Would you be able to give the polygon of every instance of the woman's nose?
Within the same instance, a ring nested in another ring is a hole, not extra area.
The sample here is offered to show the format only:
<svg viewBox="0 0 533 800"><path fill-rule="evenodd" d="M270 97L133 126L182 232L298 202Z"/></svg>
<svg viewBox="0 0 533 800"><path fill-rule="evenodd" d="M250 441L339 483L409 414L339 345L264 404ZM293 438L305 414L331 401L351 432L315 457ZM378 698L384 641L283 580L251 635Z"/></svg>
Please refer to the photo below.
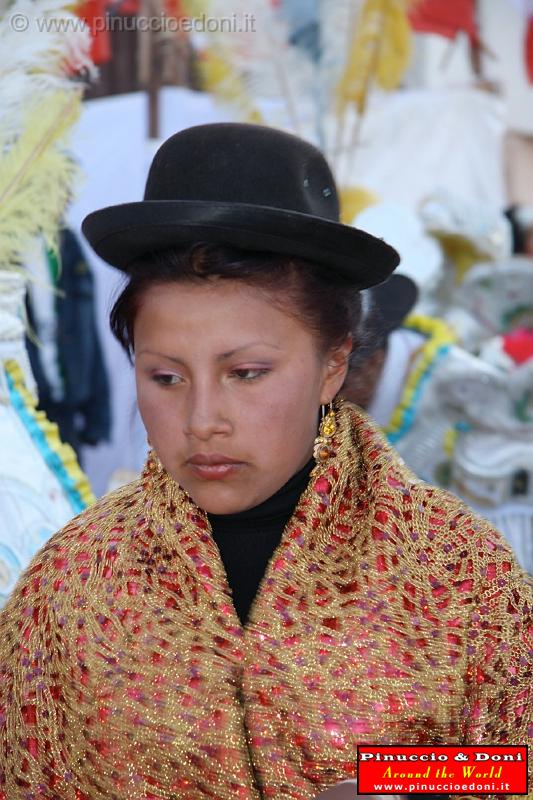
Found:
<svg viewBox="0 0 533 800"><path fill-rule="evenodd" d="M231 424L223 408L223 399L220 387L212 386L198 387L191 391L188 399L185 423L185 434L206 442L215 434L223 434L231 432Z"/></svg>

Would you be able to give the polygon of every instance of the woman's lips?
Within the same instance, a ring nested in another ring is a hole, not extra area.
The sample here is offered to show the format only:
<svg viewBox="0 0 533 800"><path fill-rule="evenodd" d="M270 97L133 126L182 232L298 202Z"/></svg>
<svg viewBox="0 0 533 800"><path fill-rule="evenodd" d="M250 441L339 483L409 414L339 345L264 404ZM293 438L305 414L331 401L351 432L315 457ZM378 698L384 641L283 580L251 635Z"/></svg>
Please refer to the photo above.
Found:
<svg viewBox="0 0 533 800"><path fill-rule="evenodd" d="M235 473L243 466L243 462L239 462L231 459L224 460L224 456L195 456L188 461L187 465L196 476L208 480L217 480L225 478Z"/></svg>
<svg viewBox="0 0 533 800"><path fill-rule="evenodd" d="M239 463L230 463L209 465L205 464L194 464L189 462L188 466L194 474L203 479L214 480L225 478L239 470L243 465Z"/></svg>

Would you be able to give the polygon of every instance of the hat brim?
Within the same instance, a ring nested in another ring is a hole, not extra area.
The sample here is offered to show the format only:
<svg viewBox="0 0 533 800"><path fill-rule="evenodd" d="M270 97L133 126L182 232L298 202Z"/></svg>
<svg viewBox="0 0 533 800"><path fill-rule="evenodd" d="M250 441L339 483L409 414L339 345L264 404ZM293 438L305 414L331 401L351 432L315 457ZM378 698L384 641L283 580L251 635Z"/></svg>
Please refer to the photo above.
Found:
<svg viewBox="0 0 533 800"><path fill-rule="evenodd" d="M396 250L377 237L355 228L319 217L273 207L209 201L154 200L115 205L92 212L82 222L82 231L95 252L110 265L127 272L131 263L144 255L184 243L202 241L226 244L247 250L271 252L299 257L328 267L362 289L376 285L385 280L399 264L400 258Z"/></svg>

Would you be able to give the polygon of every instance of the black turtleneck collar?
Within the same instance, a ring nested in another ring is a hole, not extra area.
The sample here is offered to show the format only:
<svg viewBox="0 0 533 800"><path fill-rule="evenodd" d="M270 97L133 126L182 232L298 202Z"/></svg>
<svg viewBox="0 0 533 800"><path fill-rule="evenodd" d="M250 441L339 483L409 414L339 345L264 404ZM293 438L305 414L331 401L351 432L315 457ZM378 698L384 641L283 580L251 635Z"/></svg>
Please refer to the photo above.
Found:
<svg viewBox="0 0 533 800"><path fill-rule="evenodd" d="M236 513L223 515L207 514L211 527L213 537L218 547L225 568L229 586L232 591L234 607L243 625L269 560L280 541L285 527L292 515L303 491L307 488L310 474L316 463L312 457L304 467L300 470L272 496L253 508Z"/></svg>

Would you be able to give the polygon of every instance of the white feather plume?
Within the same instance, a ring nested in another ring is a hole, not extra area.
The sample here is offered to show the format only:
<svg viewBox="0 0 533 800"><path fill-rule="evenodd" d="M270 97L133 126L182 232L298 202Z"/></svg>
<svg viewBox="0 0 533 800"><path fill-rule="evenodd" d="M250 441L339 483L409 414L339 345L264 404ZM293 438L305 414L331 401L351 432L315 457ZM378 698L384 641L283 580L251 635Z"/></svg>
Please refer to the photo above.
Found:
<svg viewBox="0 0 533 800"><path fill-rule="evenodd" d="M237 26L245 27L246 18L253 18L253 28L232 32L222 30L207 33L200 41L232 68L236 78L246 89L247 95L261 108L268 107L268 123L305 135L306 131L306 117L305 100L311 91L314 79L314 70L308 59L296 48L290 45L288 26L281 14L274 8L269 0L256 0L253 5L247 0L193 0L186 5L196 15L202 14L218 20L223 18L236 20Z"/></svg>
<svg viewBox="0 0 533 800"><path fill-rule="evenodd" d="M2 269L14 269L23 261L25 250L34 236L42 236L49 246L53 244L67 203L72 195L72 186L78 172L67 150L68 134L81 108L82 85L80 71L87 76L94 76L94 67L90 58L91 38L86 24L71 12L64 0L16 0L7 7L5 3L0 18L0 106L2 113L0 120L0 264Z"/></svg>
<svg viewBox="0 0 533 800"><path fill-rule="evenodd" d="M65 8L65 0L17 0L4 10L0 23L0 107L2 111L2 131L15 136L19 132L25 112L31 100L50 92L78 90L79 86L72 80L73 74L85 74L88 79L96 76L95 68L90 58L91 38L89 30L84 22Z"/></svg>

